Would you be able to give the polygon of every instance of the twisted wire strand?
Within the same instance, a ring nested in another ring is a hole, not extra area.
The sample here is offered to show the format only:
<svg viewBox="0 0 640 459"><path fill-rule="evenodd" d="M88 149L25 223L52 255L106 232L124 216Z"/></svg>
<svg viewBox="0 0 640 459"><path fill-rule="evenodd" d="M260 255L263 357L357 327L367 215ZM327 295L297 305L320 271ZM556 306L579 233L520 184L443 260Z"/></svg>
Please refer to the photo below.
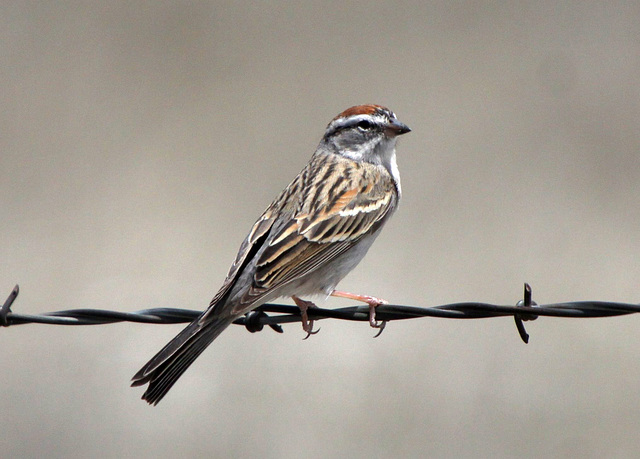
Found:
<svg viewBox="0 0 640 459"><path fill-rule="evenodd" d="M433 317L455 319L477 319L509 316L513 317L522 340L527 344L529 337L524 327L523 321L535 320L539 316L578 318L610 317L638 313L640 312L640 304L597 301L568 302L539 305L532 301L531 287L525 283L524 298L514 306L472 302L456 303L430 307L422 307L386 304L376 307L376 319L383 321L390 321L412 319L423 317ZM11 313L11 306L17 297L20 288L16 285L0 310L0 326L9 326L33 323L56 325L97 325L124 322L163 324L171 324L191 322L200 315L202 311L174 308L158 308L146 309L134 312L124 312L94 309L77 309L48 312L36 315ZM261 331L266 325L278 332L282 332L281 324L301 321L300 309L296 306L277 304L265 304L233 322L246 327L251 333ZM369 322L369 306L352 306L334 309L312 308L307 311L309 318L314 320L331 319Z"/></svg>

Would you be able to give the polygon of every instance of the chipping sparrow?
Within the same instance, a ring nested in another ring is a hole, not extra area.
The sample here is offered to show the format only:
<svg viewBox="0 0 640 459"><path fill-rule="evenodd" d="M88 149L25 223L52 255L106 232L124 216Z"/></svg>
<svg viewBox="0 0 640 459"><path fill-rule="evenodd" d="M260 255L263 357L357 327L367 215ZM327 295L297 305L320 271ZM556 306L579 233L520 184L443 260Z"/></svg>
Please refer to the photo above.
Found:
<svg viewBox="0 0 640 459"><path fill-rule="evenodd" d="M243 242L224 282L207 309L154 356L133 378L132 386L150 383L142 398L151 404L157 404L190 365L218 335L238 317L275 298L290 296L300 308L304 330L309 334L313 333L306 310L314 304L298 297L306 295L331 295L354 299L370 304L370 325L381 328L384 324L375 322L375 307L385 301L373 297L334 291L335 285L358 264L396 208L401 194L400 178L396 162L396 136L410 132L409 127L397 120L395 114L388 109L377 105L362 105L348 108L330 122L316 151L304 169L281 193L259 218Z"/></svg>

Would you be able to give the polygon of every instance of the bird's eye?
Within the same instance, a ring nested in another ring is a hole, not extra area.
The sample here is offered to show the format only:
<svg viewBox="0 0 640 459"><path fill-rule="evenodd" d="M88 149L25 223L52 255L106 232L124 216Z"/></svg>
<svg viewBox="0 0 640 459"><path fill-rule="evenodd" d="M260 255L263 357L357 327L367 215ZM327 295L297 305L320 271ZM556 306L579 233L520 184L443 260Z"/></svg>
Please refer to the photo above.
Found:
<svg viewBox="0 0 640 459"><path fill-rule="evenodd" d="M373 126L371 122L367 120L362 120L358 122L356 126L361 130L363 131L367 131L371 129L372 129Z"/></svg>

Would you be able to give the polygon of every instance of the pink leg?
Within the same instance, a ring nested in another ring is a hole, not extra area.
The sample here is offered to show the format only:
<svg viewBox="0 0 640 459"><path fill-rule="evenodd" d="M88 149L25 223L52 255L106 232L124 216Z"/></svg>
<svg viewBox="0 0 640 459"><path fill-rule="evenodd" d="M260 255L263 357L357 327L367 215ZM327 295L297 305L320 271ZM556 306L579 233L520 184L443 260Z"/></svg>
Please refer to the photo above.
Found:
<svg viewBox="0 0 640 459"><path fill-rule="evenodd" d="M382 304L389 304L386 300L366 295L360 295L347 292L339 291L335 290L331 293L331 297L332 296L350 299L363 302L369 304L369 320L371 327L380 329L376 337L380 335L386 325L386 321L377 322L375 318L375 308Z"/></svg>
<svg viewBox="0 0 640 459"><path fill-rule="evenodd" d="M304 300L294 295L292 298L301 311L302 325L304 331L307 332L307 336L303 339L306 339L313 334L318 333L319 329L313 332L313 320L310 321L308 318L307 309L310 308L316 308L317 306L312 302Z"/></svg>

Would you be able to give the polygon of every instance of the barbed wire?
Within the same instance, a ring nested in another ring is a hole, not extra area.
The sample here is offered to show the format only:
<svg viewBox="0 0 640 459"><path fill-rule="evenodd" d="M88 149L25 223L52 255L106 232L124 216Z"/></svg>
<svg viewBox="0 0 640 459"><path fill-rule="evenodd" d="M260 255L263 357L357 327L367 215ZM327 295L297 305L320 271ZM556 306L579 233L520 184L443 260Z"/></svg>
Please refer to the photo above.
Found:
<svg viewBox="0 0 640 459"><path fill-rule="evenodd" d="M534 320L541 316L572 318L585 318L608 317L640 313L640 304L597 301L568 302L538 305L532 299L532 288L525 282L524 289L524 299L519 301L515 306L507 306L476 302L457 303L425 308L421 307L385 304L376 307L376 318L384 322L429 317L456 319L476 319L513 316L521 340L528 344L529 337L522 322ZM160 308L146 309L134 312L124 312L94 309L78 309L57 311L34 315L13 313L10 308L20 292L17 284L0 309L0 325L5 327L31 323L58 325L97 325L121 322L129 322L159 324L171 324L191 322L200 315L202 311L173 308ZM283 333L281 324L301 321L300 309L296 306L269 303L261 306L233 322L244 327L252 333L260 331L267 325L278 333ZM353 306L334 309L312 308L306 310L310 320L333 319L369 322L369 306Z"/></svg>

